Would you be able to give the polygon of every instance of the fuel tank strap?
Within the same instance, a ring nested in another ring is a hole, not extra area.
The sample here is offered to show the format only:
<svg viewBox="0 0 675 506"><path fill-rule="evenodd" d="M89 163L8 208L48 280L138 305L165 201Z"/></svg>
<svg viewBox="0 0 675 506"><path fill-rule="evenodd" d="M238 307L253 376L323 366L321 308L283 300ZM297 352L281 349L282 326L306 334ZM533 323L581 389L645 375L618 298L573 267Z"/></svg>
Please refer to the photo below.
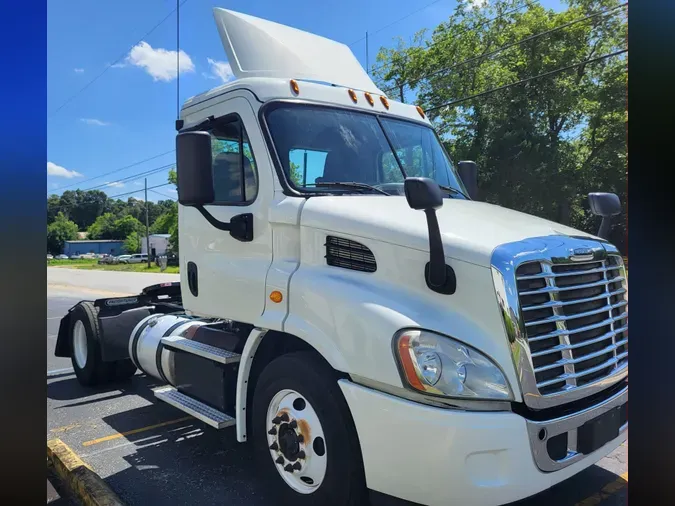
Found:
<svg viewBox="0 0 675 506"><path fill-rule="evenodd" d="M162 379L165 383L170 384L163 370L161 362L161 357L164 346L161 339L157 347L155 359L156 361L156 367ZM185 320L181 320L170 327L165 331L162 337L170 336L172 332L181 326L187 323Z"/></svg>
<svg viewBox="0 0 675 506"><path fill-rule="evenodd" d="M149 376L148 372L144 370L140 363L138 356L137 345L141 335L146 327L148 326L151 321L156 321L152 318L148 318L140 327L137 331L132 338L131 351L132 359L136 366L145 374Z"/></svg>

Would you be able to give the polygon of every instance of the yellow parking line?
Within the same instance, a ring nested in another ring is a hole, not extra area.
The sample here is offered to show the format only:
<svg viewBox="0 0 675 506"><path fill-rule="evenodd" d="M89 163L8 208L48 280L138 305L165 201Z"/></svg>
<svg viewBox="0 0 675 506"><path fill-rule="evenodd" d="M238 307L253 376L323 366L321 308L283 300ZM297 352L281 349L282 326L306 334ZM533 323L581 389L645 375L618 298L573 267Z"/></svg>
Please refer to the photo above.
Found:
<svg viewBox="0 0 675 506"><path fill-rule="evenodd" d="M131 435L165 426L178 423L189 420L194 420L194 418L190 416L186 416L178 419L167 421L153 425L148 426L124 432L114 434L82 443L83 446L89 446Z"/></svg>
<svg viewBox="0 0 675 506"><path fill-rule="evenodd" d="M622 474L614 481L606 485L600 492L596 493L580 502L575 505L578 506L595 506L626 486L628 482L628 472Z"/></svg>

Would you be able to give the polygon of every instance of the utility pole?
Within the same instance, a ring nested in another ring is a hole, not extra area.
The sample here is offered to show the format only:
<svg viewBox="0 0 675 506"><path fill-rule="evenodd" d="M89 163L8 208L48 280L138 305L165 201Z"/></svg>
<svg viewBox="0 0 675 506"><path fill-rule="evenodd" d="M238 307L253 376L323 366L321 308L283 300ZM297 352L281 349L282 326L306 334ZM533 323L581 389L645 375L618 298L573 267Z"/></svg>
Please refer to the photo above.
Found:
<svg viewBox="0 0 675 506"><path fill-rule="evenodd" d="M367 30L365 35L366 55L366 66L367 74L371 73L370 72L369 63L369 53L368 34Z"/></svg>
<svg viewBox="0 0 675 506"><path fill-rule="evenodd" d="M303 162L303 186L306 186L307 170L307 150L304 151Z"/></svg>
<svg viewBox="0 0 675 506"><path fill-rule="evenodd" d="M145 178L145 213L146 235L146 239L147 259L148 257L147 266L149 270L151 266L150 253L149 228L149 217L148 206L147 183L147 178Z"/></svg>

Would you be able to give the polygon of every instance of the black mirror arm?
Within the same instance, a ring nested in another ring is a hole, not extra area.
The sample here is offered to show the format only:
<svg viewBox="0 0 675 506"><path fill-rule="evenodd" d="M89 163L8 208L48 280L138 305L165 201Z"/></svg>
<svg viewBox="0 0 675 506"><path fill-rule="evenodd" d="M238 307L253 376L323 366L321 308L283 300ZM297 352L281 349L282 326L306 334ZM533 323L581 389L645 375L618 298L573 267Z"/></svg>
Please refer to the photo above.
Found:
<svg viewBox="0 0 675 506"><path fill-rule="evenodd" d="M427 220L430 252L430 256L428 280L433 286L438 287L445 285L447 277L444 251L437 217L434 209L425 210Z"/></svg>
<svg viewBox="0 0 675 506"><path fill-rule="evenodd" d="M611 217L606 216L602 218L600 227L597 235L601 238L607 240L609 239L609 235L611 224Z"/></svg>
<svg viewBox="0 0 675 506"><path fill-rule="evenodd" d="M456 278L455 273L451 266L445 264L445 255L438 222L435 209L428 209L424 211L427 219L430 253L430 259L425 268L425 278L427 286L432 290L440 294L451 295L455 293L456 289Z"/></svg>
<svg viewBox="0 0 675 506"><path fill-rule="evenodd" d="M216 219L212 214L207 211L203 205L194 205L194 206L210 224L219 230L228 231L233 238L243 242L249 242L253 240L253 216L251 213L247 213L233 216L230 222L223 222Z"/></svg>

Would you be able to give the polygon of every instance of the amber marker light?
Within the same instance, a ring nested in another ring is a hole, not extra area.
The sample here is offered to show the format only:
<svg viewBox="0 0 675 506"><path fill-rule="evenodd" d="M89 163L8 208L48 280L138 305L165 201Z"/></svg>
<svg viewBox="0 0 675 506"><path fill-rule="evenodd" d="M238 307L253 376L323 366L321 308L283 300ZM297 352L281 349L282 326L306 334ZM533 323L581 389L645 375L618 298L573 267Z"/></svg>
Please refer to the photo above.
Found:
<svg viewBox="0 0 675 506"><path fill-rule="evenodd" d="M275 303L280 303L283 299L282 293L279 291L274 290L270 294L270 300Z"/></svg>
<svg viewBox="0 0 675 506"><path fill-rule="evenodd" d="M367 92L365 92L364 95L368 103L372 106L374 106L374 100L371 94Z"/></svg>
<svg viewBox="0 0 675 506"><path fill-rule="evenodd" d="M416 109L418 113L419 113L422 118L425 118L425 114L421 107L420 106L416 106Z"/></svg>
<svg viewBox="0 0 675 506"><path fill-rule="evenodd" d="M349 88L348 93L350 97L354 103L357 103L357 96L355 92Z"/></svg>
<svg viewBox="0 0 675 506"><path fill-rule="evenodd" d="M412 336L408 334L404 334L398 341L398 351L401 362L406 378L411 386L417 390L422 391L427 390L420 380L415 369L411 355L415 352L411 349L410 341Z"/></svg>
<svg viewBox="0 0 675 506"><path fill-rule="evenodd" d="M293 79L291 79L290 82L290 86L294 94L298 95L299 93L299 87L297 81Z"/></svg>
<svg viewBox="0 0 675 506"><path fill-rule="evenodd" d="M380 100L384 106L388 111L389 108L389 103L387 98L383 96L380 96Z"/></svg>

